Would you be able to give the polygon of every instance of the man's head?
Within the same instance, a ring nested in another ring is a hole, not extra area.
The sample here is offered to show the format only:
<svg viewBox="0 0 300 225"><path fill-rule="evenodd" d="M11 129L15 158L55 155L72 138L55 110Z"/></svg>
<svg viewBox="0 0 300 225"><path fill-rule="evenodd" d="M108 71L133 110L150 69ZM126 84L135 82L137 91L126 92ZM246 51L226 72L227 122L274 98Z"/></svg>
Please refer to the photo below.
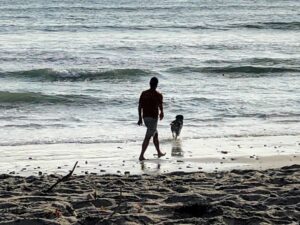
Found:
<svg viewBox="0 0 300 225"><path fill-rule="evenodd" d="M156 77L152 77L150 81L150 88L155 90L157 87L158 83L158 79Z"/></svg>

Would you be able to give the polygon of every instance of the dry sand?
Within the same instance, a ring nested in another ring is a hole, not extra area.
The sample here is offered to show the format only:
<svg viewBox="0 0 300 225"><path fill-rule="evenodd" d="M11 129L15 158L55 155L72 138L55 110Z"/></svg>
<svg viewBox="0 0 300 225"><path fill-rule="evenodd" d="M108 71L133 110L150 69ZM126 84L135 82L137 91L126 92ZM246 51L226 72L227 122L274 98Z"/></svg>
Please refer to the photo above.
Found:
<svg viewBox="0 0 300 225"><path fill-rule="evenodd" d="M190 173L176 172L160 175L103 175L89 174L82 176L72 176L68 181L58 184L50 194L43 192L59 179L61 175L47 175L23 177L6 175L0 175L0 225L11 225L15 224L24 225L46 224L53 225L74 224L78 225L113 224L226 224L234 225L257 224L263 225L270 224L299 224L300 218L300 165L291 165L279 169L257 170L238 170L214 172L213 173L197 172Z"/></svg>

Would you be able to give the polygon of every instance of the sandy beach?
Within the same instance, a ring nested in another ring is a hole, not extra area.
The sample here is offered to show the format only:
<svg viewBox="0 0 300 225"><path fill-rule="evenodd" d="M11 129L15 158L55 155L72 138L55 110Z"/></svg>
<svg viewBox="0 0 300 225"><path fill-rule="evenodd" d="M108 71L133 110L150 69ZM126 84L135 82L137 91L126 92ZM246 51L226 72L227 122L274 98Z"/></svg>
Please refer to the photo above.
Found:
<svg viewBox="0 0 300 225"><path fill-rule="evenodd" d="M74 224L78 225L115 224L235 224L241 225L248 224L298 224L300 217L300 165L292 165L277 169L259 170L240 170L222 171L209 173L205 172L176 172L158 175L111 175L107 174L103 175L89 174L77 176L73 175L66 181L60 183L49 192L45 191L63 176L60 175L46 175L22 177L4 174L0 175L0 225L12 225L16 224L25 225L45 224L52 225Z"/></svg>
<svg viewBox="0 0 300 225"><path fill-rule="evenodd" d="M270 137L269 139L256 137L244 139L220 139L214 140L166 142L162 144L163 149L170 149L165 157L158 159L152 145L147 152L148 161L138 162L137 155L140 147L138 143L134 145L125 144L89 145L55 145L44 146L43 153L39 150L39 146L15 147L4 149L1 160L0 191L0 225L65 225L128 224L219 224L233 225L258 224L262 225L273 224L289 224L296 225L300 219L300 160L299 143L296 137ZM69 173L76 161L78 161L70 178L57 184L50 192L46 190Z"/></svg>
<svg viewBox="0 0 300 225"><path fill-rule="evenodd" d="M5 148L1 159L0 192L0 225L66 225L127 224L219 224L233 225L258 224L297 224L300 219L300 160L299 143L296 136L286 137L219 139L166 141L161 144L168 154L159 160L154 154L154 148L151 144L146 155L148 159L140 163L137 158L140 147L139 143L131 144L83 145L70 145L28 146ZM68 174L78 160L71 177L54 187L51 191L47 191L51 186Z"/></svg>

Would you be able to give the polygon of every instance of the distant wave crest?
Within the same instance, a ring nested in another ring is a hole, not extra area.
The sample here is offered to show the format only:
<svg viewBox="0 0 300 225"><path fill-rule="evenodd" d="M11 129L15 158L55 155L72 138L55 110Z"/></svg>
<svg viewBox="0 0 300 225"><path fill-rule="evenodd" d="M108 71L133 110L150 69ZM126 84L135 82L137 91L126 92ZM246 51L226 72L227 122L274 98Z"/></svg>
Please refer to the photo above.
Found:
<svg viewBox="0 0 300 225"><path fill-rule="evenodd" d="M177 67L168 69L168 72L179 73L197 72L202 73L214 73L223 74L230 73L251 74L257 74L258 76L261 74L272 73L293 72L300 72L300 68L296 67L290 68L281 67L265 66L254 66L246 65L244 66L230 66L200 67Z"/></svg>
<svg viewBox="0 0 300 225"><path fill-rule="evenodd" d="M87 71L57 71L50 69L37 69L35 70L20 71L8 72L4 72L0 73L0 76L4 77L29 79L33 80L42 81L76 81L99 80L109 79L113 80L115 79L120 80L124 80L137 78L143 76L154 74L154 72L146 70L138 69L122 69L106 70L93 72Z"/></svg>
<svg viewBox="0 0 300 225"><path fill-rule="evenodd" d="M255 23L249 24L251 23L245 24L234 24L229 27L233 28L240 28L259 29L270 29L289 30L300 30L300 22L294 21L290 22L261 22Z"/></svg>
<svg viewBox="0 0 300 225"><path fill-rule="evenodd" d="M122 25L107 26L97 27L100 28L119 29L134 30L138 30L161 29L180 29L201 30L210 29L221 30L225 30L238 28L257 29L265 29L288 30L300 30L300 22L294 21L292 22L263 22L249 23L233 24L222 26L215 24L167 24L163 25L155 24L142 25L144 26L138 25L139 24L129 26L127 25L122 26Z"/></svg>
<svg viewBox="0 0 300 225"><path fill-rule="evenodd" d="M214 64L221 64L219 63L234 65L238 65L236 64L243 65L254 65L267 66L271 66L275 67L276 66L278 67L282 65L291 67L298 66L300 63L300 58L276 58L258 57L255 57L251 58L245 58L238 60L228 60L224 59L212 60L206 60L205 63Z"/></svg>

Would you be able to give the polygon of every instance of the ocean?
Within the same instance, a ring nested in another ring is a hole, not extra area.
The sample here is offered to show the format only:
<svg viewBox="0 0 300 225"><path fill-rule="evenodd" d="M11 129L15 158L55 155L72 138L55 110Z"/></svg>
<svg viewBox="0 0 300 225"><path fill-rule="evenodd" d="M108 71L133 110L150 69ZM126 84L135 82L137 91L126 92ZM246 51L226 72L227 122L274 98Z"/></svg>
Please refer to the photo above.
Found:
<svg viewBox="0 0 300 225"><path fill-rule="evenodd" d="M71 164L76 160L81 160L97 171L99 162L108 163L106 171L115 172L129 160L133 163L125 169L129 170L132 165L137 166L141 143L145 134L145 127L137 127L138 114L137 109L140 93L149 87L149 81L152 76L157 76L159 80L158 90L164 95L165 119L159 122L158 128L162 149L167 152L169 162L176 161L179 153L169 154L173 150L179 148L188 159L217 153L224 146L232 148L239 143L248 143L241 155L246 154L258 143L257 148L271 146L269 150L261 149L261 153L271 154L278 153L276 146L285 145L285 153L299 152L300 120L300 4L299 0L263 0L259 1L241 0L236 1L170 0L97 0L82 1L52 0L47 1L31 0L0 0L0 131L1 172L16 171L34 171L43 164L45 171L57 172L60 164ZM180 143L172 141L169 124L178 113L185 116ZM149 159L155 151L151 145L147 151ZM191 168L198 169L197 165L189 164Z"/></svg>

